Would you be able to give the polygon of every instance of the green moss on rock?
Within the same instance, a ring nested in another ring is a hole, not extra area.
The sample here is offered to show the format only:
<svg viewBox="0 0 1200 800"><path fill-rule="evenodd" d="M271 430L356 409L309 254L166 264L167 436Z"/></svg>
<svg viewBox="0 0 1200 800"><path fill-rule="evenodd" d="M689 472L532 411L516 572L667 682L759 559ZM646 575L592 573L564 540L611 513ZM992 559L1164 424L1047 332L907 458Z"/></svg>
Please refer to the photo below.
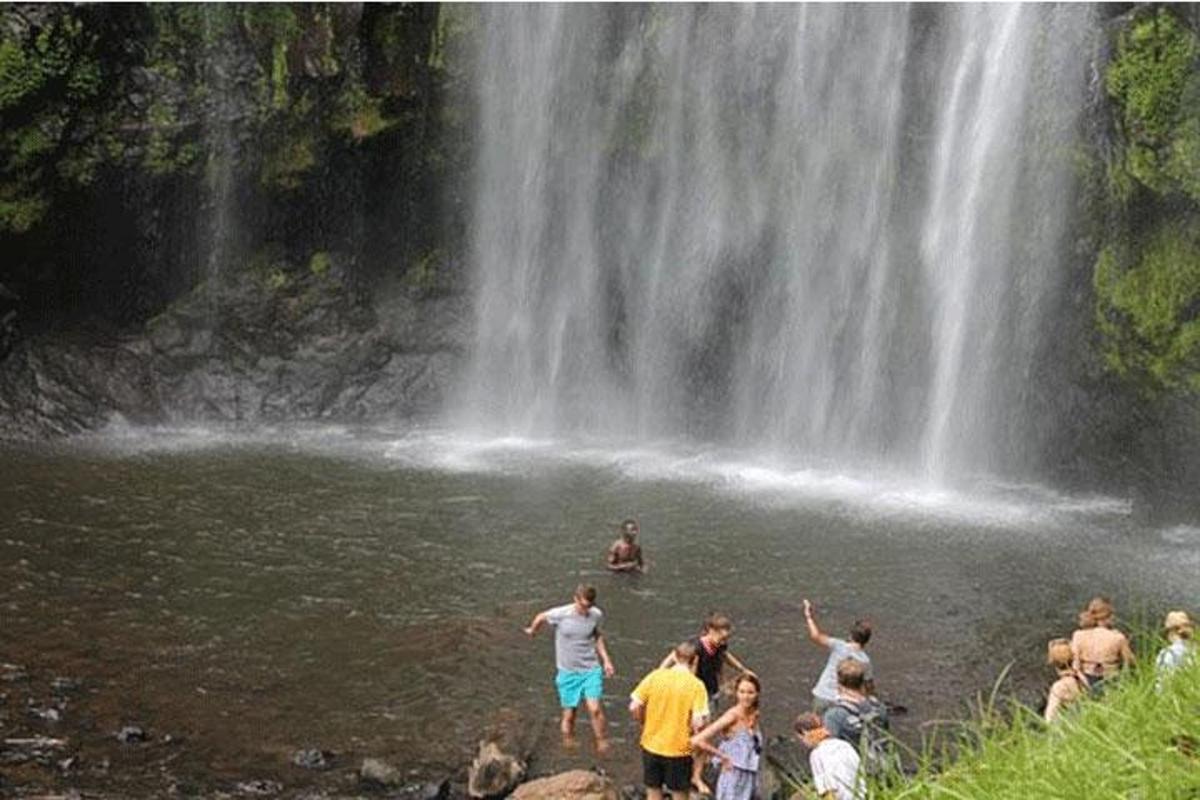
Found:
<svg viewBox="0 0 1200 800"><path fill-rule="evenodd" d="M1110 244L1101 251L1094 272L1094 285L1097 301L1097 324L1103 336L1103 352L1106 363L1112 370L1152 391L1173 390L1200 392L1200 227L1194 223L1175 222L1162 225L1141 249Z"/></svg>
<svg viewBox="0 0 1200 800"><path fill-rule="evenodd" d="M1200 44L1195 34L1177 20L1174 14L1163 8L1136 21L1120 36L1116 57L1106 71L1107 90L1118 106L1125 143L1123 167L1132 178L1157 193L1183 192L1200 202L1200 179L1196 178L1200 144L1200 76L1195 73Z"/></svg>

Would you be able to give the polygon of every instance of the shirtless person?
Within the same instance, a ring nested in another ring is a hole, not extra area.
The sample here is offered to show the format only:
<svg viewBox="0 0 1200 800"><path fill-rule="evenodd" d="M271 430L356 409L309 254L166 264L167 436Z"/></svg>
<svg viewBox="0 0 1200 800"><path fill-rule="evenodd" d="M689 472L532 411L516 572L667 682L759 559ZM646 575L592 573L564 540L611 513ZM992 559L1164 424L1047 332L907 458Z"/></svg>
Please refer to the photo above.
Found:
<svg viewBox="0 0 1200 800"><path fill-rule="evenodd" d="M1126 636L1113 628L1115 613L1110 601L1103 597L1094 597L1079 615L1079 628L1072 635L1070 645L1074 658L1074 668L1081 672L1093 692L1100 690L1104 680L1117 674L1121 667L1132 665L1135 659Z"/></svg>
<svg viewBox="0 0 1200 800"><path fill-rule="evenodd" d="M612 544L607 555L607 565L609 570L616 572L644 572L645 569L640 545L635 541L639 530L638 522L631 518L624 521L621 526L621 534L619 539Z"/></svg>

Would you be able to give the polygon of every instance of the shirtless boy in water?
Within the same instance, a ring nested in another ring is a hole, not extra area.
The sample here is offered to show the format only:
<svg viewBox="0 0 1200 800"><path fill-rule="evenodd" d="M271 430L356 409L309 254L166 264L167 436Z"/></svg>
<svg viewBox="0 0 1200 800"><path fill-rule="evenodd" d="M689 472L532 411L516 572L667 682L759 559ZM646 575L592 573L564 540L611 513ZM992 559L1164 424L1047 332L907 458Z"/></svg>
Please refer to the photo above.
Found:
<svg viewBox="0 0 1200 800"><path fill-rule="evenodd" d="M640 545L635 541L640 527L635 519L627 519L622 523L620 538L612 544L607 555L607 565L609 570L616 572L644 572L645 569Z"/></svg>

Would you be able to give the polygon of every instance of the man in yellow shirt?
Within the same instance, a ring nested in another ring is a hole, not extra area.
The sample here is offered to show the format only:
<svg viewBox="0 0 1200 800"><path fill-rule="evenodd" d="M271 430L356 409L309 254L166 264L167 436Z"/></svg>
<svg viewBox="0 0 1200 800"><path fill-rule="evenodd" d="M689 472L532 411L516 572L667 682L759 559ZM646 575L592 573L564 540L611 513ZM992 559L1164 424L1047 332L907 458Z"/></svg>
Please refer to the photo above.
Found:
<svg viewBox="0 0 1200 800"><path fill-rule="evenodd" d="M640 740L647 800L662 800L664 785L673 800L688 800L692 761L689 741L693 732L703 728L709 712L707 692L704 685L693 673L697 652L692 642L683 642L674 648L674 665L655 669L641 681L631 695L630 713L644 726Z"/></svg>

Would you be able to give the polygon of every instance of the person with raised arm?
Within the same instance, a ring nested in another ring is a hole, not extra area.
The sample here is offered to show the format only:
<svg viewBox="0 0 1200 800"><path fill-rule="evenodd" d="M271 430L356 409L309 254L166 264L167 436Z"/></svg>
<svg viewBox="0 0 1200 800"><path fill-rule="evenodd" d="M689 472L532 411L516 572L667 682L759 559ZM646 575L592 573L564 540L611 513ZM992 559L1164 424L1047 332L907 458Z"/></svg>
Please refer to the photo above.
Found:
<svg viewBox="0 0 1200 800"><path fill-rule="evenodd" d="M524 630L531 638L547 623L555 628L556 686L562 710L561 727L564 746L574 746L574 731L577 709L582 700L588 710L598 753L603 754L608 751L606 719L601 701L603 690L603 678L614 676L615 670L600 627L604 614L595 606L596 592L593 586L579 585L574 593L572 603L560 606L538 613Z"/></svg>
<svg viewBox="0 0 1200 800"><path fill-rule="evenodd" d="M814 712L821 715L838 701L837 669L840 662L849 657L864 664L864 693L873 696L875 689L873 671L870 658L864 649L872 636L872 627L867 620L856 620L850 630L848 639L844 640L829 635L820 629L816 621L813 606L807 598L802 601L809 640L830 651L824 668L812 690Z"/></svg>

